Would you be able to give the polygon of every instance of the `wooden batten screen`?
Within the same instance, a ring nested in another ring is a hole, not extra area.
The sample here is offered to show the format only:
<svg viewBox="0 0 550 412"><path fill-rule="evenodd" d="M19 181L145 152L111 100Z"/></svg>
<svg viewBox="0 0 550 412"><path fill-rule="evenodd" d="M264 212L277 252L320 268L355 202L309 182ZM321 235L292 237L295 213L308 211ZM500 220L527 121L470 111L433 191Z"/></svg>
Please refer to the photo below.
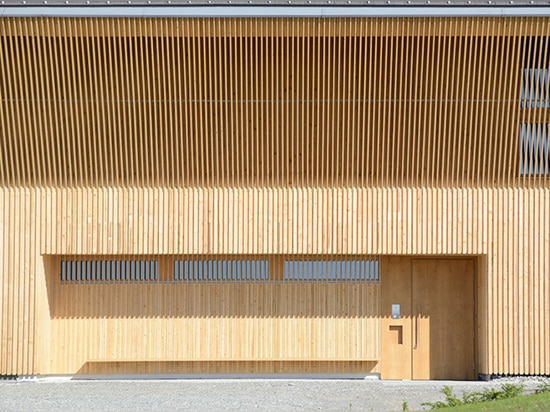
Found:
<svg viewBox="0 0 550 412"><path fill-rule="evenodd" d="M535 175L548 177L548 141L542 150L521 151L518 125L549 127L548 83L550 31L547 19L456 18L450 19L25 19L2 18L0 22L0 132L3 138L0 150L0 185L83 186L250 187L308 187L441 186L446 187L547 185L524 171L520 158L543 165Z"/></svg>
<svg viewBox="0 0 550 412"><path fill-rule="evenodd" d="M376 361L379 357L378 267L369 262L383 256L478 256L477 371L490 374L550 374L550 249L549 104L550 18L145 19L39 18L0 18L0 374L78 373L86 361L258 359ZM131 272L111 266L118 260L158 262L158 277L119 279ZM81 264L74 277L62 281L61 256L67 261L105 261L116 276L101 280L107 272ZM258 268L247 262L245 278L223 283L231 260L260 260ZM333 260L355 262L348 279L331 279ZM219 331L219 346L209 346L211 331Z"/></svg>

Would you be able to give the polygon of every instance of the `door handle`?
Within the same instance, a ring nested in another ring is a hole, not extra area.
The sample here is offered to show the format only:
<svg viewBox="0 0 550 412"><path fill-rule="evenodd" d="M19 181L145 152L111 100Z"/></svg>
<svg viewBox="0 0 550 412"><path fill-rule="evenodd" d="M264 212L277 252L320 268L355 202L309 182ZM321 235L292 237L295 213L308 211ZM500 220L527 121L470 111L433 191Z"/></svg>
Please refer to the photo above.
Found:
<svg viewBox="0 0 550 412"><path fill-rule="evenodd" d="M413 349L417 349L418 348L419 330L419 319L418 319L420 315L420 306L417 306L416 308L416 312L417 312L414 318L415 320L414 336L415 335L414 341L414 345Z"/></svg>

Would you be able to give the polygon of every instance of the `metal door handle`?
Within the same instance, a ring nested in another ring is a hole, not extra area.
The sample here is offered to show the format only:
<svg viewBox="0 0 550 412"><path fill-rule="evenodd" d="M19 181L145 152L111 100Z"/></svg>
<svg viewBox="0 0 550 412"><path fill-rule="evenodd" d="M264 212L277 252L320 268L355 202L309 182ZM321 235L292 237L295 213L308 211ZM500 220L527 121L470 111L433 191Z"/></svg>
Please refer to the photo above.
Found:
<svg viewBox="0 0 550 412"><path fill-rule="evenodd" d="M418 327L420 312L420 306L417 306L416 308L416 312L417 312L414 318L415 318L415 341L413 349L417 349L418 347L418 343L419 331Z"/></svg>

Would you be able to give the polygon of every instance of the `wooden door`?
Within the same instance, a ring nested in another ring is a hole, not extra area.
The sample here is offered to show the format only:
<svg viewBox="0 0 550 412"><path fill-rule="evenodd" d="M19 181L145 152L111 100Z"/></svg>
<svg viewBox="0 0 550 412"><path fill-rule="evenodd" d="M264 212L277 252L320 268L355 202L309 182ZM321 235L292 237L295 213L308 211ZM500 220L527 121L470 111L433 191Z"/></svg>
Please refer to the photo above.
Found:
<svg viewBox="0 0 550 412"><path fill-rule="evenodd" d="M462 260L420 259L412 262L412 379L445 379L462 380L475 379L474 348L474 266L472 260Z"/></svg>

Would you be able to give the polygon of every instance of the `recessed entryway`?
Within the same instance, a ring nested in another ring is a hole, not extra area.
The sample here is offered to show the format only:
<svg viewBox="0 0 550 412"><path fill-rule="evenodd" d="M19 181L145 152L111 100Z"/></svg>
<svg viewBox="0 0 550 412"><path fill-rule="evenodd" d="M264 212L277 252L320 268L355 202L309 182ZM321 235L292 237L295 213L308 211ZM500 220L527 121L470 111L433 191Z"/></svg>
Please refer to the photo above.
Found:
<svg viewBox="0 0 550 412"><path fill-rule="evenodd" d="M475 379L476 374L475 367L474 317L475 313L474 288L474 259L431 259L388 258L381 287L382 321L380 369L383 379L453 379L462 380Z"/></svg>

